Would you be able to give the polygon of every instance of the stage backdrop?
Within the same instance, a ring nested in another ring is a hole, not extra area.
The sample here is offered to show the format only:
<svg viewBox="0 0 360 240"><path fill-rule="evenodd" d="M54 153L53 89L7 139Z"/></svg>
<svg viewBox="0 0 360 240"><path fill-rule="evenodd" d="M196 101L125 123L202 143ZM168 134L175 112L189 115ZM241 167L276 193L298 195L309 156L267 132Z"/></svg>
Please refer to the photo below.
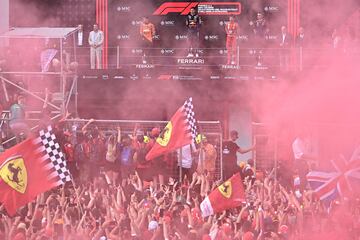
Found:
<svg viewBox="0 0 360 240"><path fill-rule="evenodd" d="M154 43L155 47L168 48L185 45L186 39L186 34L185 17L190 11L191 6L197 8L202 18L203 22L200 33L201 46L205 48L224 47L225 39L225 35L224 26L230 15L234 15L240 26L240 30L239 35L240 41L246 42L248 39L249 22L254 20L257 12L263 12L273 33L278 32L278 28L281 23L286 25L286 5L283 0L276 0L262 1L258 0L252 1L243 0L237 1L230 0L208 1L167 0L146 0L114 0L109 2L109 13L108 17L109 21L108 29L109 33L109 45L132 46L137 46L139 41L139 25L143 16L147 16L156 28L156 34Z"/></svg>
<svg viewBox="0 0 360 240"><path fill-rule="evenodd" d="M45 26L58 27L84 25L85 37L92 30L92 26L96 21L105 33L105 46L110 48L104 50L103 58L104 68L113 68L116 64L116 47L120 47L121 58L120 63L131 63L131 59L125 57L136 58L143 54L140 46L139 25L143 16L148 16L155 26L156 34L154 41L154 47L159 49L151 54L157 57L177 55L178 51L173 48L186 48L186 34L185 17L189 12L191 7L196 7L203 20L203 25L200 32L200 47L214 49L204 54L219 56L224 53L225 43L225 33L224 26L230 15L234 15L240 26L238 42L241 47L246 47L251 41L252 32L250 22L255 20L258 12L264 13L270 32L269 43L275 43L281 25L287 25L288 5L288 0L222 0L214 1L204 0L200 1L180 0L83 0L79 1L71 0L11 0L10 5L10 25L16 27L41 27Z"/></svg>

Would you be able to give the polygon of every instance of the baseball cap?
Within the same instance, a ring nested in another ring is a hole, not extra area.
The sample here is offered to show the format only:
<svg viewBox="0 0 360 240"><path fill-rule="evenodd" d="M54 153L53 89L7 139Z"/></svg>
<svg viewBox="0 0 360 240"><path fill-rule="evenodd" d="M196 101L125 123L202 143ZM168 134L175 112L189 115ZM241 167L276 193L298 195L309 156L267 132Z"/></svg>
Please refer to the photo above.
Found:
<svg viewBox="0 0 360 240"><path fill-rule="evenodd" d="M21 222L21 223L18 224L17 229L22 229L26 230L26 224Z"/></svg>
<svg viewBox="0 0 360 240"><path fill-rule="evenodd" d="M160 133L160 129L158 127L154 127L151 131L151 135L154 136L158 136Z"/></svg>
<svg viewBox="0 0 360 240"><path fill-rule="evenodd" d="M286 234L288 231L288 226L286 225L281 225L279 228L279 229L278 233L281 234Z"/></svg>

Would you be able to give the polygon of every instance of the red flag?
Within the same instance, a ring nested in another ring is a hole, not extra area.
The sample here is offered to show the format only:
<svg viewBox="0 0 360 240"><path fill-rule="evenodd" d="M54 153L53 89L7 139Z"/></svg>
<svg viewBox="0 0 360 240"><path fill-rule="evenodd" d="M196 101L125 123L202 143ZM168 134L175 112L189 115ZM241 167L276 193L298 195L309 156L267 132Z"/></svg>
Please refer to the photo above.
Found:
<svg viewBox="0 0 360 240"><path fill-rule="evenodd" d="M196 136L196 130L194 114L193 109L192 100L190 97L176 112L168 123L163 131L157 139L154 145L151 149L146 156L146 159L149 160L153 159L161 155L168 153L186 145L191 144L193 140Z"/></svg>
<svg viewBox="0 0 360 240"><path fill-rule="evenodd" d="M71 180L69 171L67 169L65 161L59 145L56 141L55 135L51 133L51 126L45 131L40 131L40 136L29 138L4 152L0 157L0 201L4 206L10 215L14 215L17 209L30 202L39 194Z"/></svg>
<svg viewBox="0 0 360 240"><path fill-rule="evenodd" d="M200 205L202 216L206 217L216 213L221 212L228 209L237 207L241 205L245 200L245 195L242 180L239 173L237 173L230 178L217 188L210 193L203 201Z"/></svg>

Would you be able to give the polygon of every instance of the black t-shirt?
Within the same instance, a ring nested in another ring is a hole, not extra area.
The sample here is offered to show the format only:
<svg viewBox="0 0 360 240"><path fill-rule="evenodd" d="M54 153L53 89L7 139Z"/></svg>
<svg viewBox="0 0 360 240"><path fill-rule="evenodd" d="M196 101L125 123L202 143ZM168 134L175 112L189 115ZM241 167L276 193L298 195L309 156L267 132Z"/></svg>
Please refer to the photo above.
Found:
<svg viewBox="0 0 360 240"><path fill-rule="evenodd" d="M198 17L200 16L196 14L194 15L188 14L187 17L186 22L186 26L187 24L188 28L194 30L199 28L201 21L200 17Z"/></svg>
<svg viewBox="0 0 360 240"><path fill-rule="evenodd" d="M224 167L236 167L237 165L237 156L236 154L238 149L240 148L235 142L231 141L227 141L223 142L223 157Z"/></svg>

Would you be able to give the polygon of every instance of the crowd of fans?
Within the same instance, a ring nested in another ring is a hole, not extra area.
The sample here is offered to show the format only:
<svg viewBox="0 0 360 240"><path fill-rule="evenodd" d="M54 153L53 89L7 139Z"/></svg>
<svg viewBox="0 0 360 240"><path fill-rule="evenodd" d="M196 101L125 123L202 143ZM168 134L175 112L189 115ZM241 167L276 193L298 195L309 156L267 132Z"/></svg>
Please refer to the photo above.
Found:
<svg viewBox="0 0 360 240"><path fill-rule="evenodd" d="M9 240L23 240L27 239L42 240L62 239L67 240L90 239L99 240L112 239L215 239L219 240L226 239L248 240L263 239L359 239L360 227L360 202L356 200L342 199L326 206L313 195L309 188L302 189L296 184L282 184L281 174L275 175L275 168L270 172L254 172L250 162L232 169L233 173L239 172L243 180L247 200L238 208L230 209L203 219L199 205L208 194L223 182L214 175L215 161L219 161L216 153L217 149L202 136L198 138L196 149L192 155L191 167L181 180L179 172L173 174L173 169L182 166L178 161L178 153L168 154L152 161L146 161L145 156L161 131L157 126L146 133L138 125L130 135L122 133L120 127L106 134L98 129L92 119L80 129L78 125L74 125L69 129L64 122L60 122L55 129L74 180L73 182L38 196L35 200L19 210L16 216L10 218L4 209L0 206L0 239Z"/></svg>

